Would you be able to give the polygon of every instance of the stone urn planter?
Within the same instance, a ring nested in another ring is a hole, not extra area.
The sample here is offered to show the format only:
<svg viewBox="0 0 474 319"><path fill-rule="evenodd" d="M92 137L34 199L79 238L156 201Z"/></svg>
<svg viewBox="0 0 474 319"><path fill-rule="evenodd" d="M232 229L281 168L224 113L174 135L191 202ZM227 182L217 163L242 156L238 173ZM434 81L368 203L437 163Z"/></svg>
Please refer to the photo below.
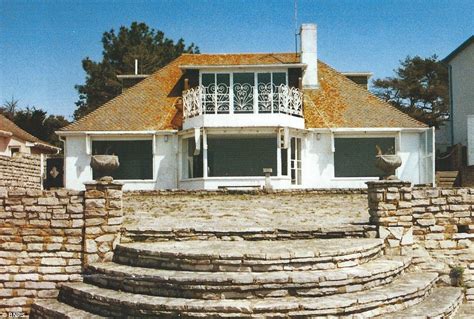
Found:
<svg viewBox="0 0 474 319"><path fill-rule="evenodd" d="M111 181L114 179L110 176L120 165L119 161L118 156L114 155L92 155L90 164L94 171L96 172L98 181Z"/></svg>
<svg viewBox="0 0 474 319"><path fill-rule="evenodd" d="M395 170L399 167L401 166L402 162L400 156L395 154L385 155L379 154L381 155L376 155L376 158L375 165L378 169L382 170L385 174L383 179L390 180L396 180L398 179L395 174Z"/></svg>

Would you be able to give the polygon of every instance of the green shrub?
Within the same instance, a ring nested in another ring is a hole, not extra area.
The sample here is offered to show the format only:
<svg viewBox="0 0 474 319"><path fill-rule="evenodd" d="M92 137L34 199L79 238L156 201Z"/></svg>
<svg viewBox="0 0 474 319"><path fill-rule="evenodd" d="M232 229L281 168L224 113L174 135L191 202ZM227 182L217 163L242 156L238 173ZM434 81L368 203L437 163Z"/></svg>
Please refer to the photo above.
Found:
<svg viewBox="0 0 474 319"><path fill-rule="evenodd" d="M463 286L463 280L464 268L461 266L455 266L451 268L450 275L451 281L453 285L458 287Z"/></svg>

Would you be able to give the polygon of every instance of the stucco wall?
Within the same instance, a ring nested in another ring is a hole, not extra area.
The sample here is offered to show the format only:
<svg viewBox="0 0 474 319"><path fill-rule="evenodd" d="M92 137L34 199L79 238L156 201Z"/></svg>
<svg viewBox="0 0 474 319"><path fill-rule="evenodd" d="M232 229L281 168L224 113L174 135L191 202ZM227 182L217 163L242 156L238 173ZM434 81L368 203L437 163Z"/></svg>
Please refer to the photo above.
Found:
<svg viewBox="0 0 474 319"><path fill-rule="evenodd" d="M220 186L260 186L264 184L263 173L261 178L252 177L246 178L211 178L205 181L201 179L183 180L178 181L178 168L179 164L178 147L178 135L157 135L156 139L154 159L154 180L143 180L123 181L125 190L145 190L181 188L188 189L216 189ZM365 188L367 180L375 180L379 178L334 178L334 154L331 148L331 136L330 132L324 133L307 132L309 133L298 133L302 140L302 185L297 187L308 188ZM397 170L398 177L416 184L423 180L419 177L425 173L420 171L420 153L422 145L420 132L391 132L379 133L374 132L368 133L361 132L357 133L344 133L353 136L394 137L404 164ZM86 140L84 135L75 137L67 137L65 145L65 155L66 187L71 189L82 190L84 182L92 180L92 171L90 167L90 155L86 155ZM273 177L273 188L292 188L289 177ZM107 139L123 139L126 137L110 136Z"/></svg>
<svg viewBox="0 0 474 319"><path fill-rule="evenodd" d="M303 186L310 188L362 188L366 187L365 183L369 180L376 180L379 178L334 178L334 154L331 148L331 135L321 133L318 140L316 132L307 135L304 140L303 169ZM420 171L420 156L421 140L419 132L402 132L399 139L398 133L388 133L383 134L377 133L364 134L359 136L385 137L390 136L395 137L396 143L399 147L398 153L402 159L402 166L397 170L397 174L401 179L409 181L415 184L420 183L420 176L425 173Z"/></svg>
<svg viewBox="0 0 474 319"><path fill-rule="evenodd" d="M467 120L468 124L467 126L468 134L468 141L467 145L468 161L468 165L474 165L474 114L467 116Z"/></svg>
<svg viewBox="0 0 474 319"><path fill-rule="evenodd" d="M11 156L11 152L10 148L13 147L18 147L20 148L20 152L23 153L30 154L31 150L30 147L26 146L24 141L19 140L14 137L0 137L0 155L7 156Z"/></svg>
<svg viewBox="0 0 474 319"><path fill-rule="evenodd" d="M450 63L451 69L451 88L453 107L454 111L453 122L454 144L460 143L467 146L467 115L474 115L474 74L473 70L474 66L474 43L462 50Z"/></svg>
<svg viewBox="0 0 474 319"><path fill-rule="evenodd" d="M169 189L177 187L177 144L178 137L175 135L158 135L155 140L155 152L153 156L153 175L155 177L151 180L124 180L124 190L140 190ZM67 136L65 144L65 187L69 189L80 190L84 190L84 183L93 179L90 164L91 155L88 155L86 151L86 141L85 134L81 136ZM102 136L100 137L91 137L91 140L119 140L142 139L152 139L152 136L137 137L125 136Z"/></svg>

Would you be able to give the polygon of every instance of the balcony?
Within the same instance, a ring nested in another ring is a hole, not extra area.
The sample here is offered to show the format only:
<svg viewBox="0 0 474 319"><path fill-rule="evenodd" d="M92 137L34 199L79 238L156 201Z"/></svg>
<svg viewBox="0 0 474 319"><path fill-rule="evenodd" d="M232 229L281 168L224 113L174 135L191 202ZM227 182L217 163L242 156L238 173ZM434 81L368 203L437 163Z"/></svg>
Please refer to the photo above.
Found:
<svg viewBox="0 0 474 319"><path fill-rule="evenodd" d="M260 83L256 86L245 83L238 83L231 86L222 83L205 86L199 86L188 90L183 93L183 107L184 129L196 127L242 127L285 126L299 128L304 128L303 109L303 94L299 89L283 84L277 86L270 83Z"/></svg>

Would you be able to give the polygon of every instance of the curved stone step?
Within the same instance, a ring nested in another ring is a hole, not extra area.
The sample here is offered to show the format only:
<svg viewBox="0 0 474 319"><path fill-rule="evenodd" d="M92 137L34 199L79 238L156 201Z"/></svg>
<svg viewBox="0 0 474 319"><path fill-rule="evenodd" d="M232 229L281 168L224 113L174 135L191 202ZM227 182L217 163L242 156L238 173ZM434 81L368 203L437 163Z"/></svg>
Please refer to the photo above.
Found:
<svg viewBox="0 0 474 319"><path fill-rule="evenodd" d="M204 299L238 299L291 296L320 296L365 290L391 282L410 265L410 258L384 258L377 259L356 267L322 271L281 271L264 273L260 272L197 272L153 269L110 263L102 263L89 265L84 276L84 281L101 287L150 295Z"/></svg>
<svg viewBox="0 0 474 319"><path fill-rule="evenodd" d="M422 300L429 292L437 279L437 273L410 273L402 276L390 284L365 291L316 298L310 297L291 297L256 299L247 299L211 300L176 298L143 295L101 288L85 283L67 283L62 286L59 296L60 300L79 308L102 315L117 317L147 317L174 318L178 317L187 318L226 318L230 317L243 318L253 318L265 316L281 316L298 317L321 316L339 316L350 315L375 316L391 311L401 310Z"/></svg>
<svg viewBox="0 0 474 319"><path fill-rule="evenodd" d="M169 241L198 240L247 240L251 241L262 240L284 240L307 239L351 238L364 238L376 235L376 226L368 224L346 224L316 227L312 225L307 226L299 224L295 227L277 228L254 226L244 226L237 230L235 226L231 228L218 228L205 225L198 227L180 226L172 225L148 224L143 222L138 225L130 225L125 228L122 237L122 242L146 242Z"/></svg>
<svg viewBox="0 0 474 319"><path fill-rule="evenodd" d="M62 303L55 299L49 299L47 300L38 300L32 305L30 313L29 318L34 319L79 319L77 318L86 319L94 319L105 318L71 306L65 303Z"/></svg>
<svg viewBox="0 0 474 319"><path fill-rule="evenodd" d="M406 309L392 313L384 314L382 318L427 318L448 318L457 310L463 299L463 292L461 288L451 287L437 287L439 288L434 288L432 293L420 303Z"/></svg>
<svg viewBox="0 0 474 319"><path fill-rule="evenodd" d="M290 270L322 270L356 266L364 263L381 254L383 243L381 239L314 239L310 240L302 240L280 241L277 246L274 241L196 241L117 244L114 254L114 262L128 265L164 269L199 271L229 271L260 272Z"/></svg>

